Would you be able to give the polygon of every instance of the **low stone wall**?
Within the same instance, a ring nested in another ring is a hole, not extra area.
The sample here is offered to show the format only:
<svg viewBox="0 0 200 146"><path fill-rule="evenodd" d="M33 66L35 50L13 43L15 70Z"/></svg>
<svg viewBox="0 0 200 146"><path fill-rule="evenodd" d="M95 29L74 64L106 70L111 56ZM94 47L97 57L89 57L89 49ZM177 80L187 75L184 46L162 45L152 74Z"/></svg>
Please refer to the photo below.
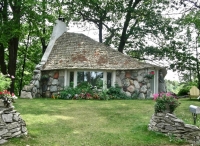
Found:
<svg viewBox="0 0 200 146"><path fill-rule="evenodd" d="M155 113L157 114L153 114L149 124L148 127L149 130L152 131L160 132L168 136L170 135L173 136L178 139L183 139L189 142L189 143L196 144L200 145L200 130L197 126L188 124L185 124L182 120L178 119L175 115L168 113Z"/></svg>
<svg viewBox="0 0 200 146"><path fill-rule="evenodd" d="M28 131L27 130L25 121L20 117L20 113L19 113L15 110L12 108L6 108L0 107L0 144L6 143L8 139L15 137L19 137L25 135L27 135Z"/></svg>

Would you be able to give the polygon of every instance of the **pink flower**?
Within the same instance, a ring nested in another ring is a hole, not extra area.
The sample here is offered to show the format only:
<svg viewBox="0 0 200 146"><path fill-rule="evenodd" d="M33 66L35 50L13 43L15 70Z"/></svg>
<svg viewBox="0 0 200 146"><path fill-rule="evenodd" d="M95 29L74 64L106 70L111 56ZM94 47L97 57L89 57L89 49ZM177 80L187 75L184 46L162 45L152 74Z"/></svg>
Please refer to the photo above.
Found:
<svg viewBox="0 0 200 146"><path fill-rule="evenodd" d="M157 94L153 94L153 96L154 98L152 99L156 100L159 96L158 92Z"/></svg>
<svg viewBox="0 0 200 146"><path fill-rule="evenodd" d="M11 78L14 79L15 78L12 74Z"/></svg>
<svg viewBox="0 0 200 146"><path fill-rule="evenodd" d="M153 75L155 74L154 71L151 71L150 74Z"/></svg>

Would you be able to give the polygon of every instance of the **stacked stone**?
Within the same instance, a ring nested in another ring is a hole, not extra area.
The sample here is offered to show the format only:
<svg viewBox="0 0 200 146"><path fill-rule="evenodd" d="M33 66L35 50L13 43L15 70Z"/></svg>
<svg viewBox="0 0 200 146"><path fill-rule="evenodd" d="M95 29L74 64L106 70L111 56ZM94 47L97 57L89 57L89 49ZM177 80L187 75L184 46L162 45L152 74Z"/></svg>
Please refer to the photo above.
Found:
<svg viewBox="0 0 200 146"><path fill-rule="evenodd" d="M150 88L150 83L149 79L145 78L144 76L147 74L145 70L139 70L137 71L117 71L116 76L116 83L122 88L122 92L125 92L127 96L136 97L140 99L153 98L152 92Z"/></svg>
<svg viewBox="0 0 200 146"><path fill-rule="evenodd" d="M45 63L46 62L41 62L37 65L36 66L34 72L34 74L31 81L29 85L25 85L22 90L21 93L21 98L28 98L41 97L40 83L41 75L41 70L43 66Z"/></svg>
<svg viewBox="0 0 200 146"><path fill-rule="evenodd" d="M160 132L168 136L173 136L178 139L183 139L189 142L189 143L196 144L200 145L200 129L196 126L188 124L184 124L184 122L176 117L175 115L168 113L157 113L153 115L148 126L148 128L151 132L152 131Z"/></svg>
<svg viewBox="0 0 200 146"><path fill-rule="evenodd" d="M60 72L58 71L51 71L49 72L45 75L45 74L43 74L44 77L44 75L48 78L47 79L46 81L42 81L42 80L41 78L41 82L43 97L52 97L53 95L55 96L60 93L58 92L64 89L64 72L63 74L61 70Z"/></svg>
<svg viewBox="0 0 200 146"><path fill-rule="evenodd" d="M19 113L15 110L12 109L14 108L0 108L0 144L7 142L7 140L14 137L18 137L22 136L27 135L28 131L27 130L25 121L21 118L20 113Z"/></svg>

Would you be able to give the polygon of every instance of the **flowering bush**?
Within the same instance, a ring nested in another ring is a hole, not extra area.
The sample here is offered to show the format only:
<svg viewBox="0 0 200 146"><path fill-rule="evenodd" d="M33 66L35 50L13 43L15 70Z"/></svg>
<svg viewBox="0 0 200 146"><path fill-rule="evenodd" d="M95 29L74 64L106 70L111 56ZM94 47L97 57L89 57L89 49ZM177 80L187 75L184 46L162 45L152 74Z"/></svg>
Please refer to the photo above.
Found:
<svg viewBox="0 0 200 146"><path fill-rule="evenodd" d="M148 79L153 79L155 73L153 72L155 71L150 71L152 72L148 72L150 73L144 76L144 77Z"/></svg>
<svg viewBox="0 0 200 146"><path fill-rule="evenodd" d="M164 112L173 113L174 111L180 104L177 97L176 96L176 95L169 92L168 93L164 93L154 94L153 97L154 95L154 99L156 102L155 107L155 111L156 113L160 112Z"/></svg>
<svg viewBox="0 0 200 146"><path fill-rule="evenodd" d="M0 98L4 104L5 107L10 107L11 103L14 102L15 99L17 99L17 95L16 97L14 93L11 94L9 91L5 90L2 92L0 92Z"/></svg>

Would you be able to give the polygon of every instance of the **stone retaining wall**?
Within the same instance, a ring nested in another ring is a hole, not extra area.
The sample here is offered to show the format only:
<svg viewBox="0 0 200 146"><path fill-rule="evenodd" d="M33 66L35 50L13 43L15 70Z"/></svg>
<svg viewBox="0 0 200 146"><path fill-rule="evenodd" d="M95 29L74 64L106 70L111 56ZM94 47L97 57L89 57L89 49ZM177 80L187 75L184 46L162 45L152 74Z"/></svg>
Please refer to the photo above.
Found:
<svg viewBox="0 0 200 146"><path fill-rule="evenodd" d="M6 143L8 139L15 137L19 137L22 136L27 135L28 131L27 130L25 121L21 118L20 113L19 113L15 110L12 108L4 108L0 107L0 144Z"/></svg>
<svg viewBox="0 0 200 146"><path fill-rule="evenodd" d="M175 115L168 113L167 114L163 113L157 113L152 115L148 128L151 132L152 131L160 132L168 136L173 136L178 139L183 139L189 142L189 143L196 144L200 145L200 130L197 126L188 124L185 124L182 120L178 119Z"/></svg>

